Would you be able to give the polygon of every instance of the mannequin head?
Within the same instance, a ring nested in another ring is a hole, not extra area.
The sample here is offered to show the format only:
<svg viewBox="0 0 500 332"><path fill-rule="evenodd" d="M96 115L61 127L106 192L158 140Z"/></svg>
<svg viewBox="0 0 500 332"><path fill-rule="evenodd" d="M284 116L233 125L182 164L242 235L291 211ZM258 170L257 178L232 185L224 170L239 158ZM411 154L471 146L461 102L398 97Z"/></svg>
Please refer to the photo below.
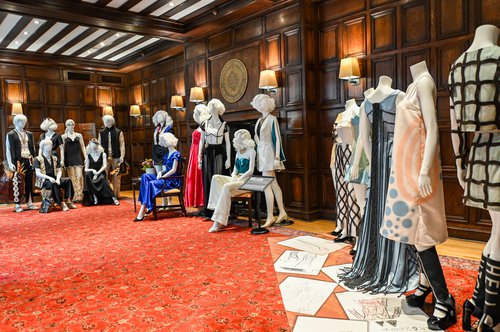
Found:
<svg viewBox="0 0 500 332"><path fill-rule="evenodd" d="M71 119L67 119L65 123L66 130L65 128L65 133L73 133L74 131L75 126L75 122Z"/></svg>
<svg viewBox="0 0 500 332"><path fill-rule="evenodd" d="M41 124L40 128L44 131L53 131L57 130L57 124L54 120L50 118L45 118Z"/></svg>
<svg viewBox="0 0 500 332"><path fill-rule="evenodd" d="M115 120L113 116L109 115L105 115L104 117L103 115L103 121L104 125L106 128L110 128L115 125Z"/></svg>
<svg viewBox="0 0 500 332"><path fill-rule="evenodd" d="M251 103L250 103L252 107L264 115L271 113L274 110L275 106L275 100L266 94L257 94L253 99Z"/></svg>
<svg viewBox="0 0 500 332"><path fill-rule="evenodd" d="M206 105L202 104L199 104L195 106L193 113L193 118L197 124L201 124L204 121L209 118L208 108Z"/></svg>
<svg viewBox="0 0 500 332"><path fill-rule="evenodd" d="M160 136L159 144L164 147L171 148L176 147L178 142L178 139L171 133L162 133Z"/></svg>
<svg viewBox="0 0 500 332"><path fill-rule="evenodd" d="M234 135L233 142L233 146L237 152L239 152L246 149L252 149L255 147L255 143L253 139L252 140L251 135L249 131L245 129L241 129L237 131L236 131Z"/></svg>
<svg viewBox="0 0 500 332"><path fill-rule="evenodd" d="M207 106L210 116L220 115L224 114L225 110L225 107L223 103L218 99L215 99L215 98L211 100L210 101Z"/></svg>
<svg viewBox="0 0 500 332"><path fill-rule="evenodd" d="M23 114L19 114L14 117L13 122L14 126L19 130L24 128L27 122L27 117Z"/></svg>
<svg viewBox="0 0 500 332"><path fill-rule="evenodd" d="M498 40L499 36L500 30L497 26L489 24L478 26L475 32L474 39L472 43L466 52L471 52L483 48L497 45Z"/></svg>
<svg viewBox="0 0 500 332"><path fill-rule="evenodd" d="M39 147L39 155L49 156L51 153L53 145L52 141L49 139L45 139L41 141Z"/></svg>
<svg viewBox="0 0 500 332"><path fill-rule="evenodd" d="M99 143L99 141L95 138L91 138L89 141L89 143L86 148L87 153L91 153L102 152L104 151L102 147Z"/></svg>
<svg viewBox="0 0 500 332"><path fill-rule="evenodd" d="M163 110L158 110L154 115L152 120L154 125L156 126L160 125L165 126L169 126L173 124L173 120L172 119L168 114L167 112Z"/></svg>
<svg viewBox="0 0 500 332"><path fill-rule="evenodd" d="M380 75L379 82L377 88L382 87L391 87L392 83L392 79L390 77L383 75L381 77Z"/></svg>

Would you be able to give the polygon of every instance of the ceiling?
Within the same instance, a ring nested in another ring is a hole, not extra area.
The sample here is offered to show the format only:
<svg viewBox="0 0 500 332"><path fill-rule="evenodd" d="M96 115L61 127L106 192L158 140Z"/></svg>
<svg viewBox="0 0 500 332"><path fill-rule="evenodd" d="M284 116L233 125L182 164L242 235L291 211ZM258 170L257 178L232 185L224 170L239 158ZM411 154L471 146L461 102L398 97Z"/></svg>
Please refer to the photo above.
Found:
<svg viewBox="0 0 500 332"><path fill-rule="evenodd" d="M208 32L202 27L206 26L213 30L223 26L230 21L268 8L285 0L36 0L1 0L0 5L0 61L27 63L35 59L52 63L108 69L120 69L152 54L171 49L181 50L184 42L198 34Z"/></svg>

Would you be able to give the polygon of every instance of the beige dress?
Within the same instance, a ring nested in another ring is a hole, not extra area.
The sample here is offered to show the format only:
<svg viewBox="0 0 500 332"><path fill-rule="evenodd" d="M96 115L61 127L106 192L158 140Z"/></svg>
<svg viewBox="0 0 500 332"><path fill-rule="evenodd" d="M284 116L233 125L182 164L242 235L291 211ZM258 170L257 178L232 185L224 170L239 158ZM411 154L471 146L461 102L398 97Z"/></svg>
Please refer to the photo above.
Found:
<svg viewBox="0 0 500 332"><path fill-rule="evenodd" d="M432 246L444 242L447 238L447 231L443 189L439 150L437 149L429 172L432 188L432 194L424 198L420 195L418 183L418 179L423 160L425 147L426 131L420 106L418 100L416 88L418 81L424 77L433 78L427 74L420 77L409 86L405 97L398 105L396 114L392 165L386 202L384 222L379 231L385 238L404 243L422 246Z"/></svg>

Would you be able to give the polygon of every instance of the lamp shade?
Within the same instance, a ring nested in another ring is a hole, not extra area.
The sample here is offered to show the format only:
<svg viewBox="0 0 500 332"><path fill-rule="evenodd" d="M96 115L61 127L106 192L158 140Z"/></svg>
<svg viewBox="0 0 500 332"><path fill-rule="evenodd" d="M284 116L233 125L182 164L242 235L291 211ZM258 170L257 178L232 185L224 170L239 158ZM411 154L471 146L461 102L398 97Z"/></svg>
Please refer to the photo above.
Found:
<svg viewBox="0 0 500 332"><path fill-rule="evenodd" d="M131 105L130 108L130 116L135 117L137 117L141 115L141 111L139 105Z"/></svg>
<svg viewBox="0 0 500 332"><path fill-rule="evenodd" d="M264 70L260 72L259 84L259 88L262 89L268 89L277 88L278 86L275 71L271 70Z"/></svg>
<svg viewBox="0 0 500 332"><path fill-rule="evenodd" d="M171 102L170 107L173 109L180 109L184 108L184 105L182 96L178 95L173 95L171 98Z"/></svg>
<svg viewBox="0 0 500 332"><path fill-rule="evenodd" d="M193 102L202 102L205 100L203 90L201 87L192 87L190 91L190 101Z"/></svg>
<svg viewBox="0 0 500 332"><path fill-rule="evenodd" d="M355 58L345 58L341 60L339 76L340 79L348 80L361 77L360 76L360 70L358 60Z"/></svg>
<svg viewBox="0 0 500 332"><path fill-rule="evenodd" d="M23 113L22 104L20 103L13 103L12 108L12 115L24 114Z"/></svg>
<svg viewBox="0 0 500 332"><path fill-rule="evenodd" d="M113 111L112 106L104 106L103 109L103 116L105 115L109 115L113 116Z"/></svg>

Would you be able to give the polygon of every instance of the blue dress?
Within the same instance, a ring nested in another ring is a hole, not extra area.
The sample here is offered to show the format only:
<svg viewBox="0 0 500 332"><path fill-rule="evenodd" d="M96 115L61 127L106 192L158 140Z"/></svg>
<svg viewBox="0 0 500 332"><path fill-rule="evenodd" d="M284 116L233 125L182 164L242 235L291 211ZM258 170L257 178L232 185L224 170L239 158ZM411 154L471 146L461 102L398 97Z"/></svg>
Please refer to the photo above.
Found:
<svg viewBox="0 0 500 332"><path fill-rule="evenodd" d="M160 193L163 187L167 190L173 189L180 188L181 184L181 178L167 179L157 179L157 174L143 174L141 177L141 182L139 195L138 199L141 203L146 205L147 209L152 209L154 204L155 197ZM172 169L175 160L179 161L178 162L177 171L173 175L177 176L182 174L180 172L181 155L179 151L176 151L170 154L164 154L163 164L166 168L166 173Z"/></svg>

